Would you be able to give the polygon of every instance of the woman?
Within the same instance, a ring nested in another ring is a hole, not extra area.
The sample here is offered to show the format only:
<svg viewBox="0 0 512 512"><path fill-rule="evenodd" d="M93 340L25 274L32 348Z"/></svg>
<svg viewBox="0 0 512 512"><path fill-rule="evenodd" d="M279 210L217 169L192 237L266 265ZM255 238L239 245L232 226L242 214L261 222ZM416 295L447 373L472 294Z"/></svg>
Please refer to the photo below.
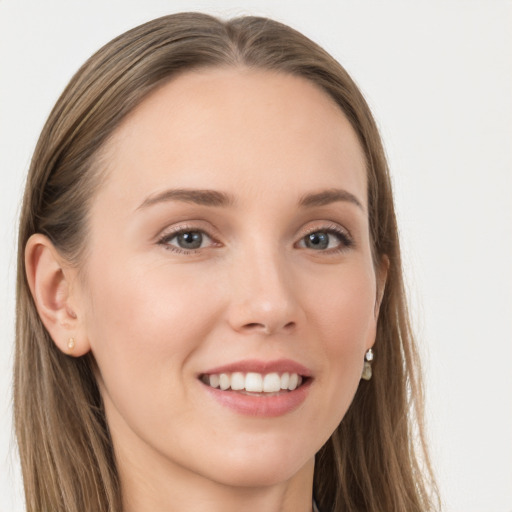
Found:
<svg viewBox="0 0 512 512"><path fill-rule="evenodd" d="M379 135L365 100L343 68L319 47L288 27L267 19L247 17L224 22L200 13L162 17L123 34L104 47L82 67L59 99L40 137L28 177L20 226L15 387L15 416L28 510L96 511L223 510L312 511L421 511L433 509L431 478L421 426L421 384L402 283L400 255L389 177ZM415 446L412 428L419 428L419 446Z"/></svg>

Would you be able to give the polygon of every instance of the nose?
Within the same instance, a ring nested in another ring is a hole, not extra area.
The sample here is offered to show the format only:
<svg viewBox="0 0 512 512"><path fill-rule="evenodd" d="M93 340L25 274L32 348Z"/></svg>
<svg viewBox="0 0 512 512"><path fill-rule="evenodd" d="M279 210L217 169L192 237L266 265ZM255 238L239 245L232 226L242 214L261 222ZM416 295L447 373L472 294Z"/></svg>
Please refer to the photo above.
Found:
<svg viewBox="0 0 512 512"><path fill-rule="evenodd" d="M276 252L266 251L258 251L241 258L232 268L230 285L231 293L231 299L228 311L228 321L232 329L240 333L249 333L268 335L280 333L289 333L295 330L298 324L300 316L300 309L294 289L294 282L292 272L283 257Z"/></svg>

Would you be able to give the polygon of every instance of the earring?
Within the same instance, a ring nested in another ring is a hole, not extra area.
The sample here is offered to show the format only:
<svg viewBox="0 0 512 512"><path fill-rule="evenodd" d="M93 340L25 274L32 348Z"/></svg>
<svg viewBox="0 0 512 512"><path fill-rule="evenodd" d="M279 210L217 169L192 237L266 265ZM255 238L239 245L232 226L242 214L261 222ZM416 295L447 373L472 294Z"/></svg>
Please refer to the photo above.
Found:
<svg viewBox="0 0 512 512"><path fill-rule="evenodd" d="M75 340L72 336L70 339L69 337L68 343L67 345L69 350L73 350L75 347Z"/></svg>
<svg viewBox="0 0 512 512"><path fill-rule="evenodd" d="M368 381L372 378L372 369L371 362L373 361L374 355L372 350L373 349L369 348L365 355L365 359L362 373L361 378Z"/></svg>

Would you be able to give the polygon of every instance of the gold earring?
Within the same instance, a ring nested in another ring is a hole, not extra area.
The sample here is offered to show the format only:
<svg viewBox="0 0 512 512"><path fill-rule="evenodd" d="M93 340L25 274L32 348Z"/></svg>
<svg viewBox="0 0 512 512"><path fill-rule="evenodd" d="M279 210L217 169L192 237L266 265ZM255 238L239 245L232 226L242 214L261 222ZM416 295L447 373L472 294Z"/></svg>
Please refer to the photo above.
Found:
<svg viewBox="0 0 512 512"><path fill-rule="evenodd" d="M365 355L365 359L362 373L361 378L368 381L372 378L372 369L371 362L373 361L374 355L372 350L373 349L369 348Z"/></svg>
<svg viewBox="0 0 512 512"><path fill-rule="evenodd" d="M69 337L68 343L67 345L69 350L73 350L75 347L75 340L72 336L70 339Z"/></svg>

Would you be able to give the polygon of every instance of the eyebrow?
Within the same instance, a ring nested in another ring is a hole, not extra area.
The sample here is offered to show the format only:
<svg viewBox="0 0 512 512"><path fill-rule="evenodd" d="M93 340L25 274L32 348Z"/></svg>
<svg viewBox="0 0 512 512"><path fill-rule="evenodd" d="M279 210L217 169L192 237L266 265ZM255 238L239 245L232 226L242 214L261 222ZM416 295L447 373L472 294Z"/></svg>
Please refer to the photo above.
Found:
<svg viewBox="0 0 512 512"><path fill-rule="evenodd" d="M222 207L232 206L235 202L234 197L224 192L214 190L200 189L169 189L157 194L149 196L143 202L136 210L140 210L156 204L172 201L181 201L205 206ZM303 208L323 206L339 201L352 203L364 211L364 207L355 195L343 189L329 189L315 193L306 194L299 199L299 207Z"/></svg>
<svg viewBox="0 0 512 512"><path fill-rule="evenodd" d="M197 204L207 206L222 207L231 206L234 202L234 198L226 193L213 190L179 189L170 189L148 197L143 202L136 210L140 210L159 203L171 201L179 201Z"/></svg>
<svg viewBox="0 0 512 512"><path fill-rule="evenodd" d="M365 211L363 205L355 195L343 189L328 189L317 193L307 194L301 197L299 204L300 207L307 207L324 206L339 201L352 203L358 207L363 211Z"/></svg>

